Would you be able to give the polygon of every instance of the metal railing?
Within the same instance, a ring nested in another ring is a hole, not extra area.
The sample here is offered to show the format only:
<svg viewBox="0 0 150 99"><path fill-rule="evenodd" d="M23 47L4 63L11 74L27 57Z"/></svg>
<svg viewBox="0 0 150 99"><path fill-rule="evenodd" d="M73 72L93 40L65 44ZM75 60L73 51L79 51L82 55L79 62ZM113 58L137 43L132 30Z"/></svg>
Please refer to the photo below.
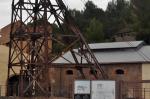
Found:
<svg viewBox="0 0 150 99"><path fill-rule="evenodd" d="M39 94L37 99L47 99L48 97L48 99L52 97L53 97L53 99L56 99L54 98L58 99L72 99L73 97L73 87L70 87L62 86L61 89L56 86L52 86L50 90L52 90L48 93L51 93L47 96L44 96L44 98L39 98L43 96ZM7 99L9 97L10 98L14 97L15 99L19 99L17 98L19 95L19 87L18 86L20 85L12 85L14 86L8 85L10 86L6 85L0 85L0 99L4 99L2 98ZM9 86L9 91L7 91L7 89ZM7 98L3 98L7 96L8 96ZM30 96L26 96L28 97L32 98ZM32 96L32 97L36 97L37 96Z"/></svg>
<svg viewBox="0 0 150 99"><path fill-rule="evenodd" d="M150 81L145 81L129 82L121 81L116 83L116 90L117 94L116 92L117 98L115 99L150 99ZM49 91L50 95L46 97L40 97L40 94L37 98L36 96L36 99L73 99L74 94L73 93L74 88L73 85L67 86L59 86L55 85L51 87ZM0 98L1 99L21 99L19 98L18 98L19 90L17 85L15 86L0 85ZM8 97L6 98L1 98L1 97L5 97L6 96L8 92L12 94L9 94L9 98ZM7 87L11 87L8 89L10 89L7 93ZM35 99L35 97L30 97L30 99ZM20 98L23 99L29 99L27 98Z"/></svg>
<svg viewBox="0 0 150 99"><path fill-rule="evenodd" d="M0 85L0 96L6 96L7 86L5 85Z"/></svg>
<svg viewBox="0 0 150 99"><path fill-rule="evenodd" d="M141 81L127 82L123 81L125 82L120 82L120 86L119 87L120 90L119 95L117 92L118 96L120 96L119 99L150 99L150 81Z"/></svg>

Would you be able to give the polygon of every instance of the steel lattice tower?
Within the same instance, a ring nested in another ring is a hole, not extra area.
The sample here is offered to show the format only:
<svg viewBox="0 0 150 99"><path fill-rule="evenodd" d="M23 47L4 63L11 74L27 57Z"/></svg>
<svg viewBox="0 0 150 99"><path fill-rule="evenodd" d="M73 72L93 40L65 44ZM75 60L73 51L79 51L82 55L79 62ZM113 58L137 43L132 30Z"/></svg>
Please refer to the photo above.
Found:
<svg viewBox="0 0 150 99"><path fill-rule="evenodd" d="M85 40L77 26L74 23L73 19L68 12L66 7L62 1L63 0L56 0L52 2L51 0L13 0L12 3L12 13L11 24L10 41L9 48L10 46L9 54L8 75L8 79L10 76L12 71L15 75L14 69L15 67L19 68L20 73L18 74L20 75L19 82L19 95L22 96L28 96L39 95L39 93L42 93L42 95L47 95L47 94L44 88L46 87L46 79L45 81L45 85L41 84L40 77L41 75L45 76L43 72L47 73L47 69L53 66L53 61L59 57L61 57L65 52L70 51L75 62L77 67L77 69L82 75L85 79L84 73L83 73L80 67L83 63L82 59L83 60L94 66L90 66L90 67L93 71L96 68L100 71L99 74L95 74L95 78L97 78L101 77L106 78L106 75L103 70L100 66L98 62ZM54 26L54 23L59 29L59 33L55 33L53 30ZM78 51L75 51L74 48L78 48ZM56 49L59 49L59 51L55 52ZM77 57L77 56L81 58L77 58ZM9 91L9 86L8 89Z"/></svg>

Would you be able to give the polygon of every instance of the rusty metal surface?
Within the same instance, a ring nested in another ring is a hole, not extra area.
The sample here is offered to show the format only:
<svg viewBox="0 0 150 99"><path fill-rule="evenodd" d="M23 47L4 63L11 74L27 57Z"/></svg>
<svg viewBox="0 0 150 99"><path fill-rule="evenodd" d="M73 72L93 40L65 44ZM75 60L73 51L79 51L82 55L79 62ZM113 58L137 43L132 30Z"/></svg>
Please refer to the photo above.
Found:
<svg viewBox="0 0 150 99"><path fill-rule="evenodd" d="M49 73L48 69L52 64L53 61L59 57L62 57L63 54L68 51L75 48L79 48L79 52L75 53L72 50L72 56L75 60L77 65L82 65L82 60L84 57L88 63L94 66L89 65L89 69L90 67L94 72L96 67L100 71L97 73L93 73L95 79L106 79L107 77L103 69L102 69L94 55L79 29L74 23L73 19L70 15L62 0L58 0L54 3L50 0L12 0L12 8L11 29L10 33L9 52L8 75L8 80L12 75L12 71L16 75L18 74L13 67L19 67L19 78L18 84L19 96L48 96L52 93L50 88L51 84L51 74L49 77L48 73ZM52 29L54 24L59 27L60 33L53 33ZM55 53L54 45L59 46L59 52ZM80 55L81 61L77 61L75 54ZM78 68L78 69L85 79L82 69ZM15 23L19 21L21 23L15 28ZM9 96L10 89L8 86L7 91L7 95ZM83 46L86 50L86 52L84 51Z"/></svg>

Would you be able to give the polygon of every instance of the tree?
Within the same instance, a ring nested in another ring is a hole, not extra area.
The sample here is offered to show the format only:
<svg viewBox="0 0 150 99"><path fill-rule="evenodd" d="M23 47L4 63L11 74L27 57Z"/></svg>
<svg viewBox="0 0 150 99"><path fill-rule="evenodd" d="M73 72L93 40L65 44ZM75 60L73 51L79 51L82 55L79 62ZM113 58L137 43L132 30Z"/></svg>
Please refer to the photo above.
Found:
<svg viewBox="0 0 150 99"><path fill-rule="evenodd" d="M128 28L129 30L133 30L134 28L135 23L136 25L137 19L134 13L133 12L132 7L129 1L123 0L114 0L116 1L109 2L108 6L105 13L106 13L106 17L107 19L104 25L104 31L106 34L106 38L110 38L116 33L121 30L124 30L124 28Z"/></svg>
<svg viewBox="0 0 150 99"><path fill-rule="evenodd" d="M96 20L98 20L102 22L103 22L103 21L105 17L105 12L101 9L96 6L92 1L87 1L86 5L85 3L85 8L83 13L84 17L85 19L86 17L86 19L89 23L92 18L96 18Z"/></svg>
<svg viewBox="0 0 150 99"><path fill-rule="evenodd" d="M75 20L77 24L81 30L83 34L83 35L87 37L88 32L87 34L86 31L87 33L87 29L91 23L91 20L94 18L100 22L102 23L100 24L104 24L105 22L105 12L101 9L96 6L92 1L87 1L85 5L85 9L82 11L78 11L74 9L75 10L70 10L71 13Z"/></svg>
<svg viewBox="0 0 150 99"><path fill-rule="evenodd" d="M134 5L134 10L137 16L139 21L137 27L136 26L136 31L138 32L137 36L137 40L145 40L149 45L150 43L150 12L149 14L150 10L150 6L149 8L150 2L150 0L131 0L132 2L133 7Z"/></svg>
<svg viewBox="0 0 150 99"><path fill-rule="evenodd" d="M86 37L87 39L90 43L103 42L104 40L103 26L102 23L97 20L95 19L97 18L93 18L90 22L89 26L86 28Z"/></svg>
<svg viewBox="0 0 150 99"><path fill-rule="evenodd" d="M86 20L83 15L84 11L80 11L73 9L74 10L69 10L69 11L74 19L76 23L79 27L81 30L81 31L85 31L85 27L88 26L84 24L86 24Z"/></svg>

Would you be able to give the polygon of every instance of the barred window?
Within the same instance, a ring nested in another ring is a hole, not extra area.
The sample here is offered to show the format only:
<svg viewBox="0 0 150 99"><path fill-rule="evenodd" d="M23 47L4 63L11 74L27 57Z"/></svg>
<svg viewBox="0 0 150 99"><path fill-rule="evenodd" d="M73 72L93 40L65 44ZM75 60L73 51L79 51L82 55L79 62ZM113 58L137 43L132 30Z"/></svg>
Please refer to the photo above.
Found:
<svg viewBox="0 0 150 99"><path fill-rule="evenodd" d="M123 75L124 74L124 70L120 69L118 69L114 72L119 75Z"/></svg>
<svg viewBox="0 0 150 99"><path fill-rule="evenodd" d="M67 70L66 73L68 75L73 75L73 71L71 70Z"/></svg>

